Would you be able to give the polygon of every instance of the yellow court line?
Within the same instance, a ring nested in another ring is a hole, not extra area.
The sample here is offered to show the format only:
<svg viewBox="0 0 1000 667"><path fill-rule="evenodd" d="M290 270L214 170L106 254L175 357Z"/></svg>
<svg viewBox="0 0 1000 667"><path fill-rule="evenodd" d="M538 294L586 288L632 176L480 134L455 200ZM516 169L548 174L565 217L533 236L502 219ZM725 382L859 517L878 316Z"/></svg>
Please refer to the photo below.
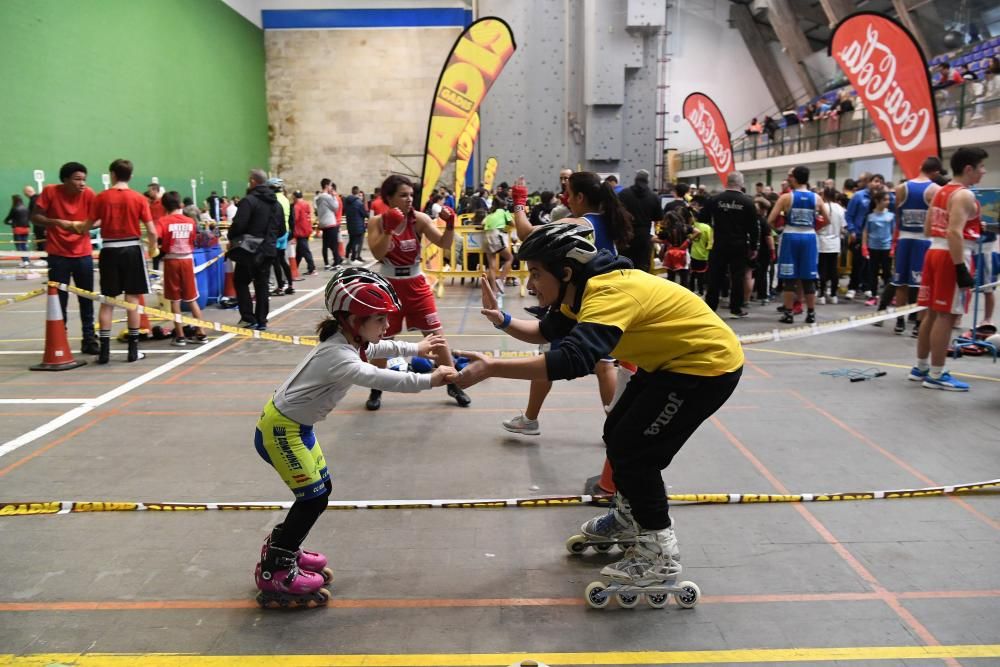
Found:
<svg viewBox="0 0 1000 667"><path fill-rule="evenodd" d="M796 352L757 347L745 347L744 350L759 352L764 352L794 356L843 361L895 368L906 369L910 369L912 365L899 364L866 359L849 358L812 353ZM955 376L963 377L994 382L1000 382L1000 378L984 376L973 374L958 372L949 369L950 373Z"/></svg>
<svg viewBox="0 0 1000 667"><path fill-rule="evenodd" d="M236 664L246 667L296 666L304 667L505 667L527 659L550 665L652 665L685 664L782 663L825 661L946 659L951 658L1000 658L1000 644L987 645L971 645L765 649L746 649L703 651L656 651L571 653L407 654L291 655L218 655L212 656L168 653L132 654L77 653L20 655L0 654L0 664L22 667L47 667L51 665L71 665L75 667L224 667Z"/></svg>

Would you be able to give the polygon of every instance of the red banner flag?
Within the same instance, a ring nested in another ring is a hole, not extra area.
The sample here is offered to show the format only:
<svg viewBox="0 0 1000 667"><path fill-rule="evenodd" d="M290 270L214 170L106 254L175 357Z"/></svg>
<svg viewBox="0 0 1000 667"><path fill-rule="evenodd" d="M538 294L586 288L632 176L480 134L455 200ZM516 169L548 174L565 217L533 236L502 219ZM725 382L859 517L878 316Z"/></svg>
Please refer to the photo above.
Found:
<svg viewBox="0 0 1000 667"><path fill-rule="evenodd" d="M828 51L841 68L867 109L874 123L889 146L907 178L916 178L920 173L920 166L927 157L940 156L940 138L935 102L930 82L928 66L918 45L907 29L895 21L883 15L871 12L861 12L850 16L839 23L831 36Z"/></svg>
<svg viewBox="0 0 1000 667"><path fill-rule="evenodd" d="M723 184L725 184L728 174L734 170L734 164L728 128L720 111L714 102L707 95L696 92L686 96L683 106L683 114L698 136L709 159Z"/></svg>
<svg viewBox="0 0 1000 667"><path fill-rule="evenodd" d="M500 18L484 17L471 24L457 40L446 62L439 78L432 106L425 145L425 157L422 173L422 183L425 198L437 185L443 168L449 161L463 131L516 48L510 26Z"/></svg>

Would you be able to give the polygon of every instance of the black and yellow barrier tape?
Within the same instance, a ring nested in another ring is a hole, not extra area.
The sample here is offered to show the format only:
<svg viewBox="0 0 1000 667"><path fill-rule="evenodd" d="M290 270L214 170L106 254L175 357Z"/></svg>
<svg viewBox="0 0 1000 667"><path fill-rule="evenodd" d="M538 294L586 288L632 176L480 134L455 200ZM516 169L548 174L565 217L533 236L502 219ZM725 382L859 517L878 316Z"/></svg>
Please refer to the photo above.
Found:
<svg viewBox="0 0 1000 667"><path fill-rule="evenodd" d="M5 299L0 299L0 307L27 300L43 294L47 292L47 287L43 287L29 292Z"/></svg>
<svg viewBox="0 0 1000 667"><path fill-rule="evenodd" d="M740 504L830 502L901 499L966 495L987 492L1000 486L1000 478L976 483L920 488L852 492L788 494L718 493L670 494L667 499L672 503L691 504ZM0 501L0 516L14 516L137 511L170 512L220 510L225 511L278 511L290 509L293 501L210 502L64 501ZM525 498L376 500L328 501L329 510L401 509L479 509L555 507L610 504L610 495L571 495L567 496L542 496Z"/></svg>
<svg viewBox="0 0 1000 667"><path fill-rule="evenodd" d="M219 331L256 339L300 345L313 346L318 345L318 339L313 337L279 334L263 331L253 330L195 318L129 302L115 297L109 297L63 283L49 281L48 285L53 286L62 291L70 292L98 302L110 304L138 312L147 314L163 320L181 324L187 324L207 330Z"/></svg>

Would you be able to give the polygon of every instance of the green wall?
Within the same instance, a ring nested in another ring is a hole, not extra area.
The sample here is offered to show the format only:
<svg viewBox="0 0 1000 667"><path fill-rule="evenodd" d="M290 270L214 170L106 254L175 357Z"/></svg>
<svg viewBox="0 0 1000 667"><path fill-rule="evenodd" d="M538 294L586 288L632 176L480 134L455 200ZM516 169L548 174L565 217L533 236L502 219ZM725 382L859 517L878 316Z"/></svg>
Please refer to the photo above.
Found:
<svg viewBox="0 0 1000 667"><path fill-rule="evenodd" d="M0 73L5 89L0 109L0 216L7 214L11 196L32 182L33 169L43 169L48 183L58 182L59 165L72 160L82 162L89 169L88 182L95 191L102 190L101 177L113 159L124 156L135 164L133 188L142 191L154 175L164 187L191 195L190 179L197 179L199 201L213 189L222 194L221 181L227 180L230 194L244 192L249 167L267 167L269 153L265 85L264 32L218 0L1 0L0 9L3 40Z"/></svg>

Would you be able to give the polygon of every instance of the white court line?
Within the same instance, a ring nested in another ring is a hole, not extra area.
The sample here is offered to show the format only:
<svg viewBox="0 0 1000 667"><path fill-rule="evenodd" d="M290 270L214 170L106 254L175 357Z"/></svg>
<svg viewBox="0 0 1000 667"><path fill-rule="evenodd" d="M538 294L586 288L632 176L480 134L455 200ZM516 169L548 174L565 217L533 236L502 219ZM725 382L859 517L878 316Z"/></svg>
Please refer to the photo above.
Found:
<svg viewBox="0 0 1000 667"><path fill-rule="evenodd" d="M34 351L28 350L0 350L0 355L45 355L43 350ZM190 350L181 349L161 350L150 350L142 350L143 354L183 354ZM110 350L110 354L127 354L128 350Z"/></svg>
<svg viewBox="0 0 1000 667"><path fill-rule="evenodd" d="M10 453L25 445L30 443L83 416L99 407L168 372L192 359L205 353L237 336L233 334L226 334L198 348L176 358L93 399L36 428L31 431L0 445L0 457ZM292 301L272 311L270 315L277 315L325 291L325 285L306 293Z"/></svg>
<svg viewBox="0 0 1000 667"><path fill-rule="evenodd" d="M0 399L0 405L7 404L13 405L26 404L76 404L85 403L93 399L85 398L15 398L11 399Z"/></svg>

